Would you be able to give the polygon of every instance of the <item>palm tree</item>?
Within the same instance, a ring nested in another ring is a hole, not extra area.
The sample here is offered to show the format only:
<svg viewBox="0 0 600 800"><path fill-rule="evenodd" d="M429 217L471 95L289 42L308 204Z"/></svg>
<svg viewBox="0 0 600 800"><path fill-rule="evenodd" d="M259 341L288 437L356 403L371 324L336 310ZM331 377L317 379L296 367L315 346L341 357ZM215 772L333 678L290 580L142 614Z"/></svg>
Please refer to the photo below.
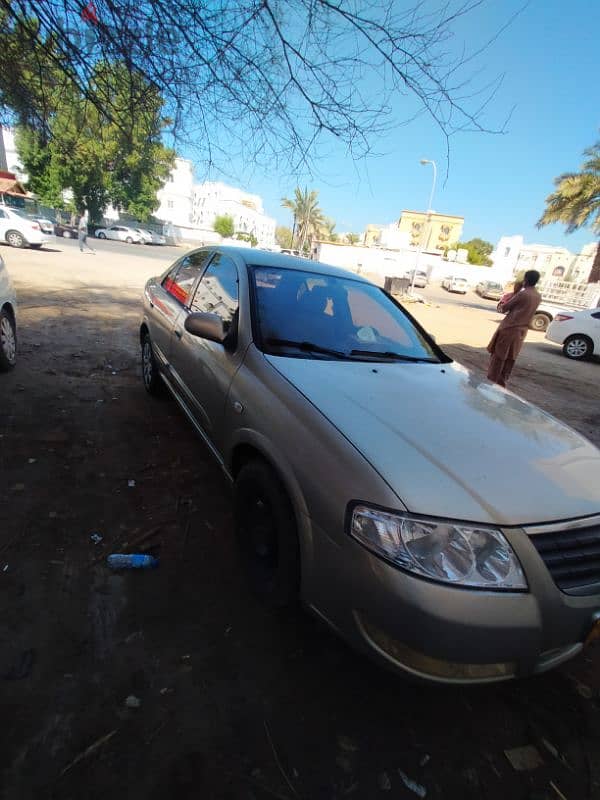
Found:
<svg viewBox="0 0 600 800"><path fill-rule="evenodd" d="M539 228L552 223L561 222L567 226L566 231L570 233L586 225L590 225L595 234L600 236L600 141L584 151L585 160L580 172L563 174L554 179L555 191L546 198L546 209L537 224ZM600 281L600 245L599 243L588 281L591 283Z"/></svg>
<svg viewBox="0 0 600 800"><path fill-rule="evenodd" d="M324 225L324 215L318 204L318 192L313 190L309 192L306 187L303 191L296 187L293 199L287 198L282 198L282 206L291 210L294 216L294 238L299 244L299 249L303 251L310 237L317 235Z"/></svg>

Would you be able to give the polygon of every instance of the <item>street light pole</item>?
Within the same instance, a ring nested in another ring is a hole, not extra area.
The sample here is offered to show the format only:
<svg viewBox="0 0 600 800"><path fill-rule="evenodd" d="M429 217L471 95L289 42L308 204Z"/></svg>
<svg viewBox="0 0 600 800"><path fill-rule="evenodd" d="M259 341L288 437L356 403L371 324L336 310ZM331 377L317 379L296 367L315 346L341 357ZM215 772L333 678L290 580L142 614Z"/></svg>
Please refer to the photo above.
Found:
<svg viewBox="0 0 600 800"><path fill-rule="evenodd" d="M420 162L421 165L431 164L433 168L433 178L428 207L427 212L427 219L424 233L426 234L425 245L427 245L427 239L429 235L433 201L435 191L437 176L437 168L435 160L421 159ZM422 241L424 240L420 236L420 241L415 266L412 273L412 277L410 289L410 294L413 294L415 278L423 247Z"/></svg>

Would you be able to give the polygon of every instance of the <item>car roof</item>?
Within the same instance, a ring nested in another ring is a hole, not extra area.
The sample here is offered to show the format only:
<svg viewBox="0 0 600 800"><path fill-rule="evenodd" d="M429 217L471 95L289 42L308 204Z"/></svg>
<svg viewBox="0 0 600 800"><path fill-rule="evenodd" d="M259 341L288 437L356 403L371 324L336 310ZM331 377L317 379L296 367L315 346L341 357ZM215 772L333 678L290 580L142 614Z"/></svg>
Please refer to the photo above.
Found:
<svg viewBox="0 0 600 800"><path fill-rule="evenodd" d="M217 246L198 247L198 250L206 250L222 252L224 254L236 256L252 266L303 271L328 276L346 278L365 283L372 283L364 277L354 272L320 262L294 256L253 248L247 248L231 246Z"/></svg>

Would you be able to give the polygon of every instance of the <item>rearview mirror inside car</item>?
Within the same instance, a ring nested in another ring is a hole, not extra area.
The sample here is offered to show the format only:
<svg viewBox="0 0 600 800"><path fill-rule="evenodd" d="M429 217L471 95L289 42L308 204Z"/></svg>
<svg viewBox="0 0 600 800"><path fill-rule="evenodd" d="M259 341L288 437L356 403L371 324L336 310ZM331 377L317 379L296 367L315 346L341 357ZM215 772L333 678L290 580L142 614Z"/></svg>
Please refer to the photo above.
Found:
<svg viewBox="0 0 600 800"><path fill-rule="evenodd" d="M226 333L224 329L222 320L218 315L204 312L197 312L189 314L184 324L185 329L192 335L222 344L226 337Z"/></svg>

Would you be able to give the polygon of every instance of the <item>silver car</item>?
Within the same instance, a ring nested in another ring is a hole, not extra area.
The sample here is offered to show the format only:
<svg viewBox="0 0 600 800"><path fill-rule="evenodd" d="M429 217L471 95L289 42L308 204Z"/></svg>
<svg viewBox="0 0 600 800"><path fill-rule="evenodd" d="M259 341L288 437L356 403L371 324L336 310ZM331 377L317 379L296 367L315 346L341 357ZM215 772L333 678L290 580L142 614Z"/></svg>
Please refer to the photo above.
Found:
<svg viewBox="0 0 600 800"><path fill-rule="evenodd" d="M449 359L411 316L381 289L354 274L322 264L263 251L218 247L191 251L146 285L140 334L144 385L151 394L167 386L234 486L236 535L252 587L268 602L283 606L299 596L304 605L353 645L405 674L436 682L490 682L547 670L575 655L597 633L600 608L600 451L554 418Z"/></svg>
<svg viewBox="0 0 600 800"><path fill-rule="evenodd" d="M0 255L0 371L7 371L15 366L17 350L17 310L16 295L2 257Z"/></svg>

